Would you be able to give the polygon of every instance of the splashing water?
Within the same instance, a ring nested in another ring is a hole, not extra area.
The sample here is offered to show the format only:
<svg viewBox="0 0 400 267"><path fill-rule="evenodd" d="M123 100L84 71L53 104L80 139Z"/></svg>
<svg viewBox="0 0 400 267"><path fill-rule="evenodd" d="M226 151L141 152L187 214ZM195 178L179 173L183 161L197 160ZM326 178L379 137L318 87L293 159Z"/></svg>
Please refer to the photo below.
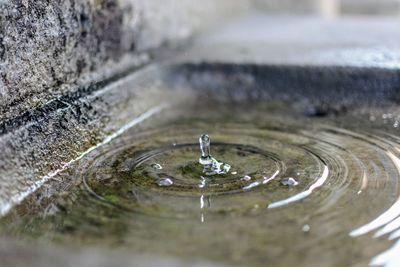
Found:
<svg viewBox="0 0 400 267"><path fill-rule="evenodd" d="M199 159L199 163L204 166L203 172L207 175L225 174L228 173L231 168L231 166L230 165L219 161L212 157L210 152L211 150L210 146L211 146L209 137L207 134L203 134L199 139L201 153L201 157Z"/></svg>

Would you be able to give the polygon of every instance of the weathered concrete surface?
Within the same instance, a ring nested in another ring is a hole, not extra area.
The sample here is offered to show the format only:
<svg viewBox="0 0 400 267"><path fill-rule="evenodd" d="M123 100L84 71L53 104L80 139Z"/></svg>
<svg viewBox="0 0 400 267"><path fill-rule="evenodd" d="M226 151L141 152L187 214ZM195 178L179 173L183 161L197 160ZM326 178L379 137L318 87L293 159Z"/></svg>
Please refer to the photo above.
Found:
<svg viewBox="0 0 400 267"><path fill-rule="evenodd" d="M218 1L206 0L199 3L194 0L179 1L175 0L148 0L144 1L134 0L69 0L61 1L8 0L0 2L0 121L11 119L33 107L37 107L68 90L86 76L96 73L96 77L86 78L87 81L101 78L102 72L114 68L112 63L121 59L124 55L151 49L170 42L176 43L218 20L241 11L245 7L246 1Z"/></svg>
<svg viewBox="0 0 400 267"><path fill-rule="evenodd" d="M225 26L202 38L183 56L183 61L202 62L206 61L211 62L252 63L277 65L328 66L378 67L383 68L400 68L400 35L396 33L400 27L400 21L392 18L361 17L355 18L347 18L343 17L334 19L309 16L268 16L257 13Z"/></svg>

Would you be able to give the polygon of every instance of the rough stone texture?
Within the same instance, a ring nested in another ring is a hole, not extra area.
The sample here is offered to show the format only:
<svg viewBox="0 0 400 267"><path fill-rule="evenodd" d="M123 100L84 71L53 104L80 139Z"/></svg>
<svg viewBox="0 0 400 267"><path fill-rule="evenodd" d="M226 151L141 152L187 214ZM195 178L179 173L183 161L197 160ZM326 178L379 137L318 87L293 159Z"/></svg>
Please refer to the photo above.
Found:
<svg viewBox="0 0 400 267"><path fill-rule="evenodd" d="M8 0L0 2L0 121L8 120L34 107L39 106L66 91L83 76L109 68L108 64L120 60L123 55L154 48L171 41L176 42L186 38L209 23L233 13L243 7L245 1L238 1L226 6L227 0L212 1L206 0L199 4L194 0L179 1L175 0L84 0L58 0L52 1L38 0Z"/></svg>

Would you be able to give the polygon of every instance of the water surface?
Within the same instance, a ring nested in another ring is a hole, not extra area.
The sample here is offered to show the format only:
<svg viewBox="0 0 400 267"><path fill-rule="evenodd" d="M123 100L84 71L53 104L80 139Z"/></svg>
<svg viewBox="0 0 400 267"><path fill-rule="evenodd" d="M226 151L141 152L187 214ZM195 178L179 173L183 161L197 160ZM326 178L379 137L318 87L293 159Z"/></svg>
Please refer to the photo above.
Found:
<svg viewBox="0 0 400 267"><path fill-rule="evenodd" d="M59 244L67 246L97 247L134 253L141 253L242 266L325 266L362 266L373 264L396 266L396 240L399 236L400 218L399 198L400 142L396 134L398 125L395 106L359 108L342 113L313 116L300 112L296 104L266 101L246 103L220 103L207 98L167 108L147 121L129 130L111 142L95 150L60 175L1 220L0 232L4 235L18 238L34 244ZM211 136L213 157L232 166L229 172L221 175L205 175L198 161L200 153L198 139L203 132Z"/></svg>

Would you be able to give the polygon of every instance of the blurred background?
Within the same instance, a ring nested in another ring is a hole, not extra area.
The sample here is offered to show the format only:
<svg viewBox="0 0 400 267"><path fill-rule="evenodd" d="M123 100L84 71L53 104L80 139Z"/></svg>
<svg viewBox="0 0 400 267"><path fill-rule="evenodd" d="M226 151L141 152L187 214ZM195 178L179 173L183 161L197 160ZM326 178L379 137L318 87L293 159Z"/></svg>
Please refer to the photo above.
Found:
<svg viewBox="0 0 400 267"><path fill-rule="evenodd" d="M262 8L265 12L276 13L286 13L291 14L295 13L302 14L317 14L325 16L333 16L331 17L346 15L357 15L380 16L385 16L400 17L400 0L283 0L279 1L265 0L255 0L257 8Z"/></svg>

